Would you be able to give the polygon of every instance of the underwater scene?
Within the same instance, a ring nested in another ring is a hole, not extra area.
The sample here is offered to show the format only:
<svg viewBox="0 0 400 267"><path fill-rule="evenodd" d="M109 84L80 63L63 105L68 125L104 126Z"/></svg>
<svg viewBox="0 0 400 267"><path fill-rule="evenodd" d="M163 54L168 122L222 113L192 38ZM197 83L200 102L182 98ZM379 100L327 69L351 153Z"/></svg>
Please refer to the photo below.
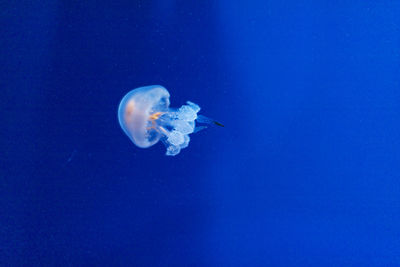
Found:
<svg viewBox="0 0 400 267"><path fill-rule="evenodd" d="M2 1L0 16L0 122L0 266L400 266L400 1L345 1L260 1L210 0L200 1L153 0L143 1L100 1L35 0L29 1Z"/></svg>

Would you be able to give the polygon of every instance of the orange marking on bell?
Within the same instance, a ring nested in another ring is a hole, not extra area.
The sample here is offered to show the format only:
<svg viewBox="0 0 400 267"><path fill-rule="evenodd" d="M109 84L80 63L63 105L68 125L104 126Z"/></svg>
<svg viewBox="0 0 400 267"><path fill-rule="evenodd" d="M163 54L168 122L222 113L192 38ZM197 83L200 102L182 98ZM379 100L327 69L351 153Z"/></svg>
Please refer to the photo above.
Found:
<svg viewBox="0 0 400 267"><path fill-rule="evenodd" d="M155 112L157 113L153 113L152 116L151 114L149 118L152 120L156 120L157 119L162 115L165 113L161 112Z"/></svg>
<svg viewBox="0 0 400 267"><path fill-rule="evenodd" d="M135 108L135 105L133 100L130 100L126 105L125 109L124 120L126 124L129 124L131 120L131 117L130 117L133 112Z"/></svg>

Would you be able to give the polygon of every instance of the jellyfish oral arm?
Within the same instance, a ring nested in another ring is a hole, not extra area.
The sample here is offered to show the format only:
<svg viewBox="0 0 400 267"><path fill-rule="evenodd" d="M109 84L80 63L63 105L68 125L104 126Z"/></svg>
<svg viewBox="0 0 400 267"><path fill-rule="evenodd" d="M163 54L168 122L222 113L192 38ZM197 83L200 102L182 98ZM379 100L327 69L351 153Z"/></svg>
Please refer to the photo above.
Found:
<svg viewBox="0 0 400 267"><path fill-rule="evenodd" d="M156 120L156 124L159 131L164 137L160 139L165 145L167 149L166 155L174 156L178 154L180 150L187 147L190 141L189 135L195 131L195 121L197 117L197 113L200 109L199 106L191 102L187 102L187 105L183 105L183 106L176 110L171 109L167 112L163 114Z"/></svg>

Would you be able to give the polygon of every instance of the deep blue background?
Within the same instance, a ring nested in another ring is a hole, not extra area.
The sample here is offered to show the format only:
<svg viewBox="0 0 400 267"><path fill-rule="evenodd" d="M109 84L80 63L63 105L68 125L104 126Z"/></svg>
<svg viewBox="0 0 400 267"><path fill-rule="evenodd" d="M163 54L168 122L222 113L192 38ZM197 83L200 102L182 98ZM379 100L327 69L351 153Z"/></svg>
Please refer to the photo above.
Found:
<svg viewBox="0 0 400 267"><path fill-rule="evenodd" d="M61 266L382 266L400 265L400 1L349 1L166 1L55 1L38 1L2 1L0 5L0 123L0 265ZM135 147L121 130L117 120L117 108L120 100L131 88L160 83L170 90L172 106L177 107L189 100L199 104L203 113L224 123L226 128L212 128L193 135L190 145L175 157L166 157L162 143L145 150Z"/></svg>

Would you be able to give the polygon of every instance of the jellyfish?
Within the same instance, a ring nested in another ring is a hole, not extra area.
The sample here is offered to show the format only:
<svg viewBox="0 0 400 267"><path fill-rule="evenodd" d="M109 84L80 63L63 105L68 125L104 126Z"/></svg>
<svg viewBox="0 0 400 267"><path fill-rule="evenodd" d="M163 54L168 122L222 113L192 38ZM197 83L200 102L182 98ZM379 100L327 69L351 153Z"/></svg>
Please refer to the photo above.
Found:
<svg viewBox="0 0 400 267"><path fill-rule="evenodd" d="M178 109L170 108L170 95L165 87L158 85L152 85L138 88L130 91L121 100L118 111L118 117L121 128L134 144L141 148L147 148L153 146L161 140L166 147L166 155L173 156L179 154L181 150L187 147L190 141L189 135L204 129L209 125L215 125L223 127L223 125L210 118L197 114L201 109L198 105L189 101Z"/></svg>

